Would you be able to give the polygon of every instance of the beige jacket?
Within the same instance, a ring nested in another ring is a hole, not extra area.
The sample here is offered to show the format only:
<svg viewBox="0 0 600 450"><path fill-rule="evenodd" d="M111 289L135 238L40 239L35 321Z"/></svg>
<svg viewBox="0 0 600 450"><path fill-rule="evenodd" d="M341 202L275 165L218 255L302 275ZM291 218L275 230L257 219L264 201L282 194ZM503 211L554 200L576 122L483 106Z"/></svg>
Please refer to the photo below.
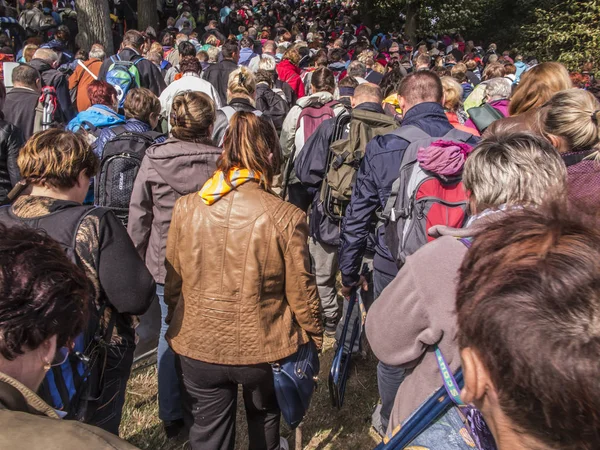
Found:
<svg viewBox="0 0 600 450"><path fill-rule="evenodd" d="M167 339L175 352L184 356L209 363L231 365L248 365L276 361L295 353L299 346L312 339L319 349L322 344L322 324L320 304L314 275L310 273L310 261L307 242L308 230L305 214L295 207L261 188L254 182L247 182L210 206L205 205L197 192L183 197L176 204L167 243L165 301L169 307Z"/></svg>

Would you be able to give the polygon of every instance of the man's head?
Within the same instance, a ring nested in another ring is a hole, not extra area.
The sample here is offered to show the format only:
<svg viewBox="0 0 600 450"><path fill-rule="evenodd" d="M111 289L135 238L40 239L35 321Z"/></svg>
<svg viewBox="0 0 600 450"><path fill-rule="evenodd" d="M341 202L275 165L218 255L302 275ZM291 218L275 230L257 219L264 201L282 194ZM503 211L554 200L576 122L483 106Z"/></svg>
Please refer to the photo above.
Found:
<svg viewBox="0 0 600 450"><path fill-rule="evenodd" d="M347 76L341 80L338 85L339 95L340 99L345 98L351 99L354 95L356 87L359 85L358 81L352 76Z"/></svg>
<svg viewBox="0 0 600 450"><path fill-rule="evenodd" d="M122 44L122 48L130 48L135 50L139 52L144 44L145 40L143 34L136 30L130 30L125 33Z"/></svg>
<svg viewBox="0 0 600 450"><path fill-rule="evenodd" d="M329 55L329 59L331 63L341 62L345 53L343 49L339 48L334 48L330 53Z"/></svg>
<svg viewBox="0 0 600 450"><path fill-rule="evenodd" d="M15 88L19 87L33 89L38 91L41 87L41 77L39 72L34 68L26 64L21 64L15 68L12 72L12 83Z"/></svg>
<svg viewBox="0 0 600 450"><path fill-rule="evenodd" d="M232 61L237 62L239 58L239 53L237 41L233 40L227 40L223 45L221 50L223 59L234 60Z"/></svg>
<svg viewBox="0 0 600 450"><path fill-rule="evenodd" d="M491 430L497 440L501 434L509 442L513 439L529 449L600 449L599 419L600 395L598 388L598 356L600 352L600 235L597 225L582 222L573 211L555 206L551 208L518 209L502 215L503 219L491 221L475 239L462 264L456 298L459 343L465 386L461 393L462 400L479 408L488 423L497 424Z"/></svg>
<svg viewBox="0 0 600 450"><path fill-rule="evenodd" d="M416 71L426 70L430 70L429 69L431 65L431 58L428 54L424 53L420 53L417 57L415 61L415 67Z"/></svg>
<svg viewBox="0 0 600 450"><path fill-rule="evenodd" d="M348 76L359 77L364 79L366 76L367 71L366 66L365 64L359 61L354 61L349 64L347 72Z"/></svg>
<svg viewBox="0 0 600 450"><path fill-rule="evenodd" d="M380 87L374 84L370 83L365 83L358 85L355 89L351 104L352 104L352 108L364 103L372 103L381 104L383 100L383 95Z"/></svg>
<svg viewBox="0 0 600 450"><path fill-rule="evenodd" d="M252 49L254 45L254 43L251 38L247 37L243 37L240 42L240 46L241 48Z"/></svg>
<svg viewBox="0 0 600 450"><path fill-rule="evenodd" d="M267 54L270 55L275 56L277 51L277 46L274 41L270 40L263 45L263 54Z"/></svg>
<svg viewBox="0 0 600 450"><path fill-rule="evenodd" d="M175 44L178 45L189 40L189 36L183 33L178 33L175 40Z"/></svg>
<svg viewBox="0 0 600 450"><path fill-rule="evenodd" d="M41 60L45 62L54 68L57 68L59 64L59 55L53 50L45 48L40 48L36 50L33 56L33 59L37 59Z"/></svg>
<svg viewBox="0 0 600 450"><path fill-rule="evenodd" d="M404 114L413 107L419 104L429 102L437 103L441 105L443 101L443 88L440 78L435 74L429 71L421 71L411 73L401 81L398 90L398 95L400 106Z"/></svg>
<svg viewBox="0 0 600 450"><path fill-rule="evenodd" d="M192 57L196 56L196 50L195 46L191 43L187 41L186 41L179 43L178 48L180 59L187 56L192 56Z"/></svg>
<svg viewBox="0 0 600 450"><path fill-rule="evenodd" d="M106 53L103 45L101 44L93 44L91 48L89 54L89 58L92 59L98 59L102 61L106 58Z"/></svg>

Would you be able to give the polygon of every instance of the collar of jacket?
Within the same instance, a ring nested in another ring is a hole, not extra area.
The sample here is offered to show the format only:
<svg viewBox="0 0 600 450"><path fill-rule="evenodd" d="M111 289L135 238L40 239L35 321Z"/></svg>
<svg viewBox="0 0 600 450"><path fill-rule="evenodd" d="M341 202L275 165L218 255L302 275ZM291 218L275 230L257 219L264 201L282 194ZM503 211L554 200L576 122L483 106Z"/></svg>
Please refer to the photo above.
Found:
<svg viewBox="0 0 600 450"><path fill-rule="evenodd" d="M127 61L132 59L136 56L140 56L140 53L135 49L130 47L126 47L117 54L122 58L120 59L127 60Z"/></svg>
<svg viewBox="0 0 600 450"><path fill-rule="evenodd" d="M494 208L489 208L478 214L470 218L464 228L454 228L443 225L438 225L431 227L428 231L428 235L435 238L443 236L451 236L459 238L474 237L480 234L484 231L486 225L503 219L507 214L516 209L521 209L522 207L518 205L509 206L504 204Z"/></svg>
<svg viewBox="0 0 600 450"><path fill-rule="evenodd" d="M355 109L363 110L376 113L385 114L385 113L381 104L373 102L366 102L360 104L355 107Z"/></svg>
<svg viewBox="0 0 600 450"><path fill-rule="evenodd" d="M249 108L255 109L254 105L247 99L242 97L233 97L229 103L229 106L235 107L235 105L241 105L245 106Z"/></svg>
<svg viewBox="0 0 600 450"><path fill-rule="evenodd" d="M434 118L439 118L445 121L448 120L444 112L443 106L441 104L434 102L424 102L413 107L407 111L403 118L402 125L410 125L415 124L427 117L427 119Z"/></svg>
<svg viewBox="0 0 600 450"><path fill-rule="evenodd" d="M23 412L38 415L44 415L56 419L60 418L54 409L43 401L39 396L21 383L13 378L1 372L0 373L0 409L4 408L11 411Z"/></svg>

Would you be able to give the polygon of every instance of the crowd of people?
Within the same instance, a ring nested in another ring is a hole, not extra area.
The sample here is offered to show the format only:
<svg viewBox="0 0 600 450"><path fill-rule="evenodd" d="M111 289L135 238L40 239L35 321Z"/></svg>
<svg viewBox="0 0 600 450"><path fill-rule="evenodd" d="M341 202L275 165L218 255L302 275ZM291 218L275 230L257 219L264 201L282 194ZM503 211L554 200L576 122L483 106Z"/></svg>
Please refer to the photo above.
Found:
<svg viewBox="0 0 600 450"><path fill-rule="evenodd" d="M595 219L600 203L600 87L589 64L573 74L560 64L466 40L460 34L433 36L414 45L401 32L363 25L356 2L166 0L160 6L161 23L140 32L129 2L110 2L117 52L109 54L103 42L76 49L76 6L43 0L26 6L19 16L7 2L0 4L0 54L18 63L0 86L0 367L0 447L42 448L60 438L66 448L133 448L118 437L141 317L156 303L162 315L158 335L158 415L168 439L181 439L192 449L235 449L237 395L242 392L248 424L249 449L288 449L280 433L281 412L274 382L273 367L308 344L321 353L326 335L350 357L372 351L377 358L378 405L374 405L372 428L384 438L391 438L444 383L439 355L453 373L461 369L464 383L460 398L481 413L498 449L600 449L596 382L600 352L597 328L600 298L600 236ZM357 341L341 338L344 323L366 312ZM345 313L359 292L361 307ZM431 449L455 448L438 442Z"/></svg>

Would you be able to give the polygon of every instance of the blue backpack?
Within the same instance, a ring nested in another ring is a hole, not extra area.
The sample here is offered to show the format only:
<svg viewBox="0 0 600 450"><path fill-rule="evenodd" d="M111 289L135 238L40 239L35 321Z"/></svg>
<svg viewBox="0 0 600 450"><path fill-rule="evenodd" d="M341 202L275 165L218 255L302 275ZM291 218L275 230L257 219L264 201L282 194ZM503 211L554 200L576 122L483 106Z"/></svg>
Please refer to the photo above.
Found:
<svg viewBox="0 0 600 450"><path fill-rule="evenodd" d="M119 102L119 108L123 108L124 102L128 92L132 89L141 87L141 79L137 64L145 58L140 57L132 61L124 61L118 54L111 57L112 64L110 66L106 75L106 81L116 89Z"/></svg>
<svg viewBox="0 0 600 450"><path fill-rule="evenodd" d="M65 414L65 418L86 422L94 415L100 405L104 383L103 377L106 361L106 356L117 316L110 306L105 303L98 309L92 297L88 298L90 314L86 328L75 340L73 348L66 362L48 371L38 394L50 405ZM62 209L38 218L22 219L13 213L10 206L0 207L0 222L8 226L26 226L30 228L43 230L60 244L71 261L80 266L76 252L76 234L83 220L92 212L101 218L109 209L92 206L79 206ZM100 318L110 316L104 327Z"/></svg>

